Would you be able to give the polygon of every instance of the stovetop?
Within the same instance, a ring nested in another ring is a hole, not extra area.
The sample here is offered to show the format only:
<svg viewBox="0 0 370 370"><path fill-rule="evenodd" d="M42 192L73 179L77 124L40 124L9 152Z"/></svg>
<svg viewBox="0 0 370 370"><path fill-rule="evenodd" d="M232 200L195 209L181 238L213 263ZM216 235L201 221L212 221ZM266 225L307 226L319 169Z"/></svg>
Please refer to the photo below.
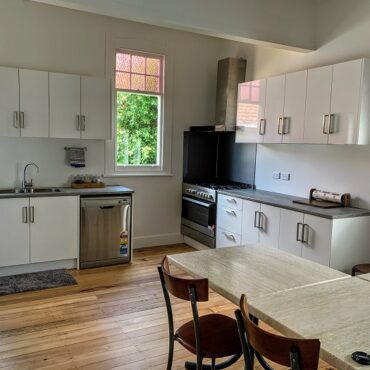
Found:
<svg viewBox="0 0 370 370"><path fill-rule="evenodd" d="M228 183L222 184L224 183L219 184L215 183L201 183L197 184L194 184L194 185L215 190L229 190L244 189L248 189L252 188L252 185L248 184L240 183Z"/></svg>
<svg viewBox="0 0 370 370"><path fill-rule="evenodd" d="M216 192L219 190L228 190L245 189L249 189L254 187L249 184L239 183L233 182L235 183L227 183L223 184L213 183L201 183L195 184L183 183L183 195L189 195L196 198L203 199L211 203L215 203L217 198Z"/></svg>

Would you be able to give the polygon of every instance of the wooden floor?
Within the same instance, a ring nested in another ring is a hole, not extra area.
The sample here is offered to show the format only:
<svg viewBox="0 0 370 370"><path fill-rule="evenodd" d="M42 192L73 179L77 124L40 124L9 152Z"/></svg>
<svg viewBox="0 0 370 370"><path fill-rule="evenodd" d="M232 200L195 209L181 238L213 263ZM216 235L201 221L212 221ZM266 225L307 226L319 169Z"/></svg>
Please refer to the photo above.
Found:
<svg viewBox="0 0 370 370"><path fill-rule="evenodd" d="M50 289L37 292L22 293L0 297L0 370L28 369L84 369L93 370L116 369L132 370L151 369L162 370L166 369L167 353L167 319L156 267L164 255L192 251L190 247L182 245L144 249L135 251L134 264L72 272L78 282L77 286ZM219 312L233 316L235 306L215 293L211 291L210 302L200 305L200 314ZM175 299L174 310L177 324L191 319L190 305ZM184 369L184 361L195 358L176 343L173 369ZM243 369L243 364L239 362L230 369ZM325 364L320 363L322 369L330 369Z"/></svg>

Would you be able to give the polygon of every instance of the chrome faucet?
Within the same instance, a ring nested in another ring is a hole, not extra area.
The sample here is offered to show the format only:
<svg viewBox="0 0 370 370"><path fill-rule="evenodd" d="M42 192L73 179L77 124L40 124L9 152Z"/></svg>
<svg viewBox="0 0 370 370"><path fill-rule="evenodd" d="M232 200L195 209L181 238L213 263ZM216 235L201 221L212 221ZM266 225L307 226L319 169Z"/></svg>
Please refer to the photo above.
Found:
<svg viewBox="0 0 370 370"><path fill-rule="evenodd" d="M26 164L24 168L23 177L22 188L22 192L32 192L33 190L33 181L31 177L30 181L27 181L26 176L28 167L33 166L37 169L37 173L39 172L39 168L38 165L33 162L29 162L31 163Z"/></svg>

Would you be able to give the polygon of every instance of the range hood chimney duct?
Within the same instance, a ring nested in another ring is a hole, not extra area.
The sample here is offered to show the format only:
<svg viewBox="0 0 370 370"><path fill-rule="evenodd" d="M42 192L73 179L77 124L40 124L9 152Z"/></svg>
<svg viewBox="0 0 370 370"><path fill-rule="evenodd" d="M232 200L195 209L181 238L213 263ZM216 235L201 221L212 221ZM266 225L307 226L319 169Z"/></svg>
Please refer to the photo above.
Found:
<svg viewBox="0 0 370 370"><path fill-rule="evenodd" d="M231 131L235 131L236 122L237 104L238 84L245 81L245 79L247 60L240 58L227 58L218 61L217 85L216 96L216 102L215 123L219 130L223 126L222 130Z"/></svg>

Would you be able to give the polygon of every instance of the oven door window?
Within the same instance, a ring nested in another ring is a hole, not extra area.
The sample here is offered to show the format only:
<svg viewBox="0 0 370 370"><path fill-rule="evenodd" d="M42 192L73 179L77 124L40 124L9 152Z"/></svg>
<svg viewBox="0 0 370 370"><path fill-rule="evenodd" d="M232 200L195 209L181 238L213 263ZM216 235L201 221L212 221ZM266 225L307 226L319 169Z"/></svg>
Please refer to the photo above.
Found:
<svg viewBox="0 0 370 370"><path fill-rule="evenodd" d="M187 197L183 197L182 204L182 217L197 224L201 225L205 227L213 230L215 225L215 204L206 202L196 199L189 198Z"/></svg>

